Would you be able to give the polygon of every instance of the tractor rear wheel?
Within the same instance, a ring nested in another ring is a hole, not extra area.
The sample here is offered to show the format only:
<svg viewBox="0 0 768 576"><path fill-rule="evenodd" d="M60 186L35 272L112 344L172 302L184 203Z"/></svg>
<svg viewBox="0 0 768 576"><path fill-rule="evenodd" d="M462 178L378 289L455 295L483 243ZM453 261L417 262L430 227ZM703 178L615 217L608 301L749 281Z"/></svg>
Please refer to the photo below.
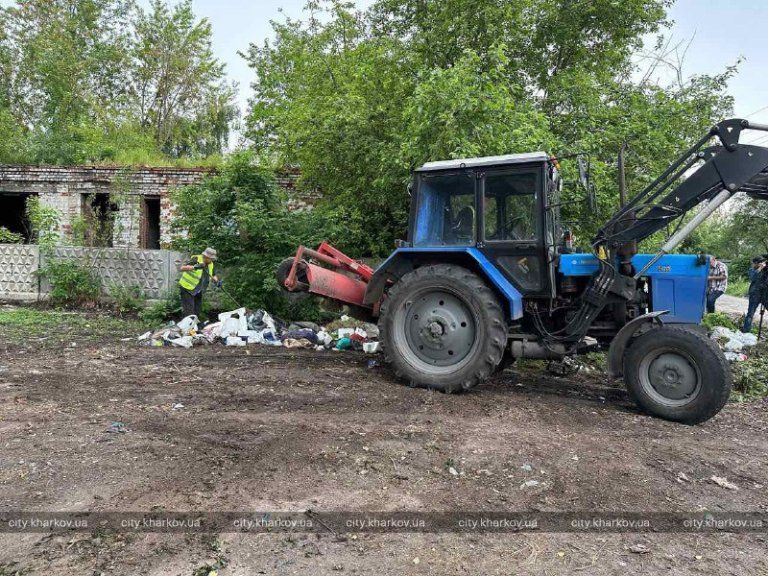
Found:
<svg viewBox="0 0 768 576"><path fill-rule="evenodd" d="M379 323L380 333L386 360L394 369L396 375L413 385L448 392L467 390L487 379L502 360L507 339L504 313L495 294L481 278L466 268L448 264L439 264L421 267L405 275L390 289L381 306Z"/></svg>
<svg viewBox="0 0 768 576"><path fill-rule="evenodd" d="M696 424L707 420L719 412L727 401L731 389L732 379L729 365L718 345L705 334L683 327L663 326L646 332L633 341L626 353L624 364L624 378L630 393L641 408L652 415L687 424Z"/></svg>

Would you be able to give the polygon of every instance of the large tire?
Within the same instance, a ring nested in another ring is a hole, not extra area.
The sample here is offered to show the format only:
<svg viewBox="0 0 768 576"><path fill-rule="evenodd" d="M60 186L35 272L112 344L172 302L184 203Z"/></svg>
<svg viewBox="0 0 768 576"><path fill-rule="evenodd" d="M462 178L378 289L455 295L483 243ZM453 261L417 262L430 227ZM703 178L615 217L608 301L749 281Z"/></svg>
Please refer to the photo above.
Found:
<svg viewBox="0 0 768 576"><path fill-rule="evenodd" d="M393 368L396 375L413 386L428 388L450 393L470 389L487 379L502 360L507 339L504 313L495 294L482 279L468 269L456 265L438 264L421 267L405 275L390 289L381 306L379 322L380 336L386 360Z"/></svg>
<svg viewBox="0 0 768 576"><path fill-rule="evenodd" d="M732 384L730 367L717 343L704 334L684 327L662 326L644 333L631 343L624 360L624 378L630 393L636 402L644 411L662 418L688 424L696 424L708 420L720 411L728 400Z"/></svg>

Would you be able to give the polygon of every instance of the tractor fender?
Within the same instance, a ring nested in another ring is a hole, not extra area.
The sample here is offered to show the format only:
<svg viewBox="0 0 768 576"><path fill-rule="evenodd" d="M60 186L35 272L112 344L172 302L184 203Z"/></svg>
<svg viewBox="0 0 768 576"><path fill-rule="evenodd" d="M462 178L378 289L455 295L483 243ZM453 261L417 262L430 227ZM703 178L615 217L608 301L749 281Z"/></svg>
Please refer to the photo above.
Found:
<svg viewBox="0 0 768 576"><path fill-rule="evenodd" d="M523 302L522 295L486 257L481 251L473 247L446 246L430 248L398 248L377 268L368 284L363 303L372 306L382 298L388 282L395 283L403 276L425 261L432 263L452 263L464 266L479 274L499 295L506 306L510 320L520 319L523 315Z"/></svg>
<svg viewBox="0 0 768 576"><path fill-rule="evenodd" d="M668 310L651 312L638 317L632 320L622 327L612 340L609 347L607 363L609 375L614 378L620 378L623 374L623 366L624 354L631 340L641 333L645 327L656 322L661 323L660 317L668 313Z"/></svg>

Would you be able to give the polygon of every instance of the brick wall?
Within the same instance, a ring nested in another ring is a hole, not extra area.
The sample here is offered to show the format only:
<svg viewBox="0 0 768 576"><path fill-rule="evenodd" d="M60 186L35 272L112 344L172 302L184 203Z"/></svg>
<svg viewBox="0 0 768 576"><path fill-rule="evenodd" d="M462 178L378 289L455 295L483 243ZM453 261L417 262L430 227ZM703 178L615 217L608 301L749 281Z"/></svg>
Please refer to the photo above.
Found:
<svg viewBox="0 0 768 576"><path fill-rule="evenodd" d="M42 205L54 208L60 213L60 234L68 238L72 232L72 224L82 213L83 198L98 193L127 193L130 197L118 214L115 235L113 242L116 247L139 247L141 243L142 221L142 206L141 197L159 197L161 204L161 224L160 228L161 242L170 242L169 224L172 212L168 194L172 188L197 183L212 172L208 168L127 168L98 166L55 167L41 166L19 166L1 165L0 170L0 194L37 194Z"/></svg>
<svg viewBox="0 0 768 576"><path fill-rule="evenodd" d="M129 168L98 166L32 166L0 165L0 194L37 194L42 205L54 208L60 213L60 234L65 238L71 237L73 222L82 215L83 198L100 193L127 193L130 197L117 215L113 245L117 247L141 247L143 218L142 196L160 198L160 238L162 246L167 246L171 239L170 223L175 210L168 194L174 188L199 182L214 171L206 168L173 168L169 167L151 168L147 167ZM314 192L300 192L297 187L301 171L297 168L286 168L276 173L277 184L285 191L289 208L296 211L311 209L320 195Z"/></svg>

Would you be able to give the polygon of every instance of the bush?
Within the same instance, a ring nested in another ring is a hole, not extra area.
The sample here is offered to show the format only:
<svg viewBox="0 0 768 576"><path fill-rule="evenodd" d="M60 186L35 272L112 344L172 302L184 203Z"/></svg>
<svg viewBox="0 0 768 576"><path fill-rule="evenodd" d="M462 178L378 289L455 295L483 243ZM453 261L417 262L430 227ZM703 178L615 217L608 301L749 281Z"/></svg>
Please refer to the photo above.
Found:
<svg viewBox="0 0 768 576"><path fill-rule="evenodd" d="M77 307L98 305L99 298L101 294L101 285L97 276L89 269L74 261L52 260L39 272L41 277L47 280L50 285L49 299L51 303L57 306L70 306Z"/></svg>
<svg viewBox="0 0 768 576"><path fill-rule="evenodd" d="M14 244L23 243L24 239L22 235L17 233L11 232L8 228L0 226L0 244Z"/></svg>
<svg viewBox="0 0 768 576"><path fill-rule="evenodd" d="M332 240L340 229L331 215L317 211L290 212L276 186L271 170L260 167L253 155L245 152L232 155L220 173L208 178L200 184L181 188L175 191L176 217L173 223L175 229L187 231L186 239L175 241L174 247L192 253L198 253L207 246L214 246L220 254L217 269L224 277L227 291L242 305L251 308L265 308L272 314L289 318L313 319L320 313L313 300L300 306L292 306L283 295L275 277L276 268L283 258L294 255L299 244L315 246L324 239ZM228 308L234 304L224 296L220 303Z"/></svg>
<svg viewBox="0 0 768 576"><path fill-rule="evenodd" d="M718 326L721 326L733 330L738 330L739 328L735 321L728 315L722 312L708 313L703 317L702 324L710 330Z"/></svg>
<svg viewBox="0 0 768 576"><path fill-rule="evenodd" d="M165 297L157 301L140 311L139 316L141 320L152 326L158 326L175 317L179 316L181 312L181 304L179 290L169 290Z"/></svg>
<svg viewBox="0 0 768 576"><path fill-rule="evenodd" d="M144 305L145 297L140 287L136 285L125 286L125 285L112 284L109 289L109 293L114 301L113 305L114 309L119 315L135 313L143 309Z"/></svg>
<svg viewBox="0 0 768 576"><path fill-rule="evenodd" d="M737 399L743 399L762 398L768 396L768 343L762 342L747 351L748 359L743 362L737 362L732 365L734 384Z"/></svg>

